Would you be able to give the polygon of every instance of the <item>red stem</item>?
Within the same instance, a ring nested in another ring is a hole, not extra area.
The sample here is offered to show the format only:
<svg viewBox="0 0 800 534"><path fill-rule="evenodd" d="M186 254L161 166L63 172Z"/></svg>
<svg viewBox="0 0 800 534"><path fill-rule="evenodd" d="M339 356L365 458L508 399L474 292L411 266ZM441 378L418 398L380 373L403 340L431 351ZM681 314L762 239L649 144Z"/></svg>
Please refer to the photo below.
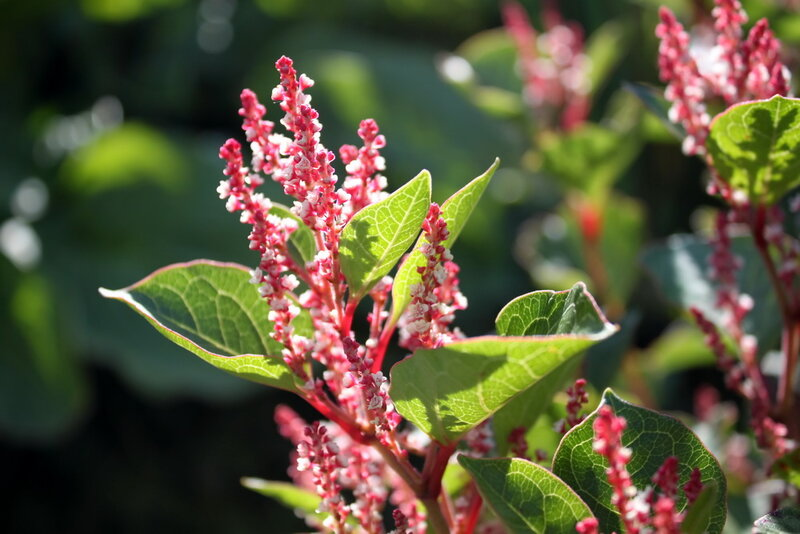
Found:
<svg viewBox="0 0 800 534"><path fill-rule="evenodd" d="M396 322L390 319L384 327L374 352L374 358L371 370L371 372L375 373L381 370L389 342L390 341L396 327Z"/></svg>
<svg viewBox="0 0 800 534"><path fill-rule="evenodd" d="M792 418L792 409L794 397L793 390L793 377L798 355L798 329L800 325L798 321L798 312L789 300L791 293L791 288L785 287L778 274L772 257L769 251L769 245L765 237L766 215L766 207L760 203L756 208L750 219L750 228L755 244L765 266L780 307L783 323L782 345L785 361L785 368L780 380L777 401L779 418L786 422L790 422Z"/></svg>
<svg viewBox="0 0 800 534"><path fill-rule="evenodd" d="M351 297L348 301L345 307L344 314L340 330L340 335L349 337L355 312L359 302L359 299Z"/></svg>
<svg viewBox="0 0 800 534"><path fill-rule="evenodd" d="M483 501L481 496L478 492L474 482L474 481L470 483L470 490L471 494L464 522L457 531L461 534L472 534L477 524L482 507Z"/></svg>

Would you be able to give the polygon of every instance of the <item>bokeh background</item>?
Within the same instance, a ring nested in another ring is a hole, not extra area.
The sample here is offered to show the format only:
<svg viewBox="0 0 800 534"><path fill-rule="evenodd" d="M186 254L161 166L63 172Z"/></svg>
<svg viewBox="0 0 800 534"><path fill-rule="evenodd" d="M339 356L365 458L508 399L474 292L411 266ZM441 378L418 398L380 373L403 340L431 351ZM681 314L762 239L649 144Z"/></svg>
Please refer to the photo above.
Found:
<svg viewBox="0 0 800 534"><path fill-rule="evenodd" d="M433 172L435 200L440 201L487 168L497 155L504 163L454 250L470 307L456 322L468 335L486 334L503 303L538 286L525 261L531 255L520 233L530 218L552 211L561 200L559 184L530 164L529 118L513 99L480 104L442 65L468 38L502 24L496 0L81 0L0 1L0 483L3 493L0 533L79 532L288 532L304 528L290 513L238 484L242 475L284 480L289 445L278 435L271 415L276 402L287 402L311 418L292 398L221 374L168 342L128 309L98 296L97 287L123 288L165 264L199 258L255 264L246 244L247 229L226 211L214 192L223 166L216 154L227 137L240 137L239 91L250 86L266 103L277 80L273 62L284 53L317 82L311 93L324 125L323 142L330 148L357 142L356 131L360 118L375 117L387 139L387 175L392 190L424 168ZM692 215L705 204L700 163L681 156L679 145L638 105L619 95L624 81L656 83L656 0L563 0L559 5L564 17L578 22L589 36L603 26L611 36L608 76L593 97L592 119L598 121L623 100L622 116L642 125L639 152L618 176L615 188L642 203L641 241L651 243L692 227ZM674 313L636 267L631 271L629 308L638 311L627 343L644 351L665 328ZM753 18L768 14L787 45L799 42L798 19L781 4L745 2ZM696 380L719 380L711 369L670 375L670 391L657 400L663 408L691 409L681 390ZM513 55L499 55L497 71L483 70L484 81L518 96L521 86L513 71ZM668 1L672 7L689 17L701 2ZM532 0L522 2L537 25L540 4ZM268 119L280 118L277 108L268 104ZM267 184L267 194L279 199L280 191Z"/></svg>

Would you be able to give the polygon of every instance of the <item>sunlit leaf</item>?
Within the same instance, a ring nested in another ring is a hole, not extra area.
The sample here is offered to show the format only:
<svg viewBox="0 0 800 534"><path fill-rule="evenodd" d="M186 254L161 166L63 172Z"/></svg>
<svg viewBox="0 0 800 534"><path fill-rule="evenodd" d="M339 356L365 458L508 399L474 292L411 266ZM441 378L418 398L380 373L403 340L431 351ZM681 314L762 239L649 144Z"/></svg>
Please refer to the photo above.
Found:
<svg viewBox="0 0 800 534"><path fill-rule="evenodd" d="M449 235L448 239L443 242L443 246L450 248L461 232L499 165L497 158L490 168L447 199L441 207L441 216L447 224ZM424 264L425 258L419 248L428 241L421 234L412 251L402 263L395 277L392 289L392 311L391 320L396 321L405 309L411 299L410 290L411 286L419 282L420 276L416 269Z"/></svg>
<svg viewBox="0 0 800 534"><path fill-rule="evenodd" d="M289 241L290 249L297 254L300 265L313 260L316 254L316 247L314 235L310 228L304 224L300 218L293 213L285 206L276 203L272 203L271 213L283 218L290 218L297 222L297 229L290 236Z"/></svg>
<svg viewBox="0 0 800 534"><path fill-rule="evenodd" d="M739 190L744 191L752 202L772 204L779 200L791 189L800 184L800 156L798 152L800 141L800 100L785 98L777 95L768 100L742 103L729 108L714 119L711 124L707 147L715 168L723 179Z"/></svg>
<svg viewBox="0 0 800 534"><path fill-rule="evenodd" d="M423 170L418 176L383 200L366 207L355 214L342 231L340 243L340 258L343 272L348 282L350 293L361 297L376 283L390 271L414 241L419 233L430 204L431 186L430 174Z"/></svg>
<svg viewBox="0 0 800 534"><path fill-rule="evenodd" d="M641 141L638 135L628 132L618 132L609 128L589 123L585 124L567 133L548 132L540 138L543 161L543 168L568 187L582 190L592 196L595 192L604 191L616 180L620 178L639 152Z"/></svg>
<svg viewBox="0 0 800 534"><path fill-rule="evenodd" d="M622 436L622 444L632 450L631 460L627 467L634 485L641 490L652 483L652 477L667 457L676 456L679 460L679 488L685 484L694 468L700 468L703 482L714 481L719 489L706 531L712 534L721 533L726 517L726 480L719 464L695 434L679 421L669 416L630 404L617 397L610 389L605 391L601 405L607 404L612 407L616 415L626 419L627 427ZM600 532L622 531L621 521L616 509L611 502L613 490L606 477L607 460L593 450L593 424L597 416L596 411L565 435L553 459L553 473L564 481L580 495L600 522ZM678 511L684 510L687 500L680 491L676 499Z"/></svg>
<svg viewBox="0 0 800 534"><path fill-rule="evenodd" d="M511 532L521 533L574 534L577 521L593 516L590 509L570 487L543 467L525 460L516 458L477 459L461 455L457 459L470 473L484 499Z"/></svg>
<svg viewBox="0 0 800 534"><path fill-rule="evenodd" d="M542 380L549 380L553 373L591 345L611 335L617 329L606 320L582 284L567 292L539 291L515 299L498 316L498 331L525 331L525 336L485 336L458 341L437 349L419 350L392 368L390 393L398 412L440 443L451 443L495 413L514 398Z"/></svg>
<svg viewBox="0 0 800 534"><path fill-rule="evenodd" d="M76 192L87 195L97 194L110 189L126 187L139 182L150 182L168 190L176 190L187 182L187 169L181 153L169 138L152 127L141 123L129 122L102 134L96 139L72 153L65 162L61 172L67 185Z"/></svg>
<svg viewBox="0 0 800 534"><path fill-rule="evenodd" d="M243 486L260 494L273 499L288 508L298 513L301 517L310 516L322 519L328 514L316 512L322 500L316 493L299 487L291 483L265 480L259 478L245 477L240 480Z"/></svg>
<svg viewBox="0 0 800 534"><path fill-rule="evenodd" d="M770 513L756 520L752 532L755 534L791 534L800 532L800 508L794 507L785 507Z"/></svg>
<svg viewBox="0 0 800 534"><path fill-rule="evenodd" d="M130 287L115 291L100 289L103 296L124 302L145 318L163 335L178 345L190 351L212 365L233 374L259 383L292 391L296 390L298 380L280 356L282 347L270 337L271 323L267 318L268 306L254 286L249 283L250 276L246 268L237 265L203 261L167 266ZM310 335L310 323L302 313L295 321L297 334Z"/></svg>

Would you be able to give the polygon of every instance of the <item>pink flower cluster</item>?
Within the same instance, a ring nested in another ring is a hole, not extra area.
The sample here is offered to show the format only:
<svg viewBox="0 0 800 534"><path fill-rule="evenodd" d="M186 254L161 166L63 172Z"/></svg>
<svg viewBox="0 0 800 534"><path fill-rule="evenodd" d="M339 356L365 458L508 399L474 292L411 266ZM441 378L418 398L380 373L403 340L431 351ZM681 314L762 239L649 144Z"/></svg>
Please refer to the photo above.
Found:
<svg viewBox="0 0 800 534"><path fill-rule="evenodd" d="M705 335L706 344L711 348L717 359L718 366L725 374L726 385L750 401L752 412L751 423L759 446L769 451L772 458L778 458L792 448L786 438L788 430L785 425L775 420L771 414L773 405L758 360L758 339L744 331L743 321L753 306L753 298L740 292L736 274L742 268L742 259L733 254L730 233L733 226L750 222L753 211L748 203L733 205L730 211L718 213L716 221L716 232L712 240L712 253L709 258L710 276L717 284L717 307L727 313L725 326L738 351L738 359L729 352L717 328L697 307L690 310L696 322ZM780 207L772 206L757 210L763 220L756 229L762 239L776 250L783 266L778 275L787 287L791 287L796 271L796 251L785 235L782 225L782 212Z"/></svg>
<svg viewBox="0 0 800 534"><path fill-rule="evenodd" d="M407 459L411 441L407 430L397 431L401 418L387 395L388 383L380 367L396 325L388 319L387 305L393 282L387 276L368 292L374 304L368 317L369 335L362 345L356 339L352 324L361 298L349 292L339 259L340 234L349 220L361 209L386 197L385 162L379 151L387 144L374 119L363 120L358 130L363 146L343 145L339 152L348 172L340 188L332 163L336 156L321 144L319 116L306 92L314 83L309 77L297 73L290 58L282 57L275 63L281 80L271 95L285 114L281 120L289 135L276 134L274 123L265 119L266 108L248 88L241 92L241 123L252 155L246 167L240 143L230 138L219 151L226 163L225 176L217 190L230 212L241 212L240 221L250 226L250 248L258 252L259 262L250 279L268 304L272 338L282 346L281 356L301 385L297 393L333 423L307 424L285 405L275 410L280 432L295 444L294 464L289 474L298 486L315 491L321 498L320 511L327 513L323 527L336 532L350 532L353 519L367 532L383 532L383 510L393 504L399 530L424 531L426 516L415 504L424 490L420 474ZM442 244L449 234L435 204L423 227L428 242L423 248L426 261L412 307L413 348L439 346L459 334L448 329L455 311L467 306L458 288L458 268ZM280 206L256 191L268 175L292 200L291 208ZM296 320L301 314L312 323L313 334L299 335ZM314 255L309 254L308 235L313 236ZM342 493L344 489L353 495L349 504Z"/></svg>
<svg viewBox="0 0 800 534"><path fill-rule="evenodd" d="M412 299L400 322L400 345L410 350L421 348L436 348L463 336L458 330L451 331L449 327L453 320L455 311L465 309L468 302L459 289L458 267L452 260L451 252L443 245L450 235L438 204L432 203L422 227L424 234L424 241L420 249L425 259L425 264L417 268L421 281L411 287Z"/></svg>
<svg viewBox="0 0 800 534"><path fill-rule="evenodd" d="M670 120L683 126L686 132L682 150L689 155L704 154L710 119L708 107L717 99L725 106L748 100L768 98L777 94L788 95L790 74L779 58L780 45L769 28L766 19L759 20L744 39L742 26L748 19L738 0L715 0L715 7L712 11L713 27L701 26L695 27L691 36L668 8L662 7L660 11L661 22L656 28L656 35L661 41L659 52L659 64L660 78L668 84L664 96L673 104L668 113Z"/></svg>
<svg viewBox="0 0 800 534"><path fill-rule="evenodd" d="M583 52L583 33L577 24L564 22L552 1L545 4L544 13L546 31L537 35L524 8L515 1L507 0L503 5L503 17L506 29L514 40L518 51L519 66L524 85L524 90L528 105L536 111L537 121L543 120L546 124L569 131L586 121L589 111L589 77L590 63L588 58Z"/></svg>
<svg viewBox="0 0 800 534"><path fill-rule="evenodd" d="M605 457L609 465L606 471L607 479L613 490L612 503L618 510L626 533L655 532L659 534L679 534L684 515L677 510L676 499L678 495L678 457L668 457L659 468L652 478L654 486L639 490L633 484L627 466L631 458L631 450L622 445L622 435L627 425L626 420L616 415L610 406L602 405L593 424L594 436L593 447L594 451ZM695 467L683 490L689 504L694 502L702 489L701 474ZM599 524L594 517L580 521L576 526L576 531L582 534L599 534Z"/></svg>
<svg viewBox="0 0 800 534"><path fill-rule="evenodd" d="M589 402L588 393L586 390L587 381L582 378L578 378L574 384L567 389L568 401L566 407L566 418L556 422L554 426L555 431L561 434L565 434L571 428L579 424L586 416L580 415L580 411L583 405Z"/></svg>
<svg viewBox="0 0 800 534"><path fill-rule="evenodd" d="M328 512L326 528L335 531L336 523L351 515L366 532L383 532L383 511L389 501L396 506L395 512L400 513L408 525L416 527L424 523L424 515L417 510L415 495L408 488L387 466L383 459L372 447L356 443L336 425L316 423L309 425L290 408L282 405L276 409L275 418L280 433L294 444L297 452L292 457L297 467L290 467L289 474L297 487L317 492L321 499L320 512ZM342 489L348 489L353 494L353 502L349 504L343 500ZM392 488L391 496L388 490Z"/></svg>

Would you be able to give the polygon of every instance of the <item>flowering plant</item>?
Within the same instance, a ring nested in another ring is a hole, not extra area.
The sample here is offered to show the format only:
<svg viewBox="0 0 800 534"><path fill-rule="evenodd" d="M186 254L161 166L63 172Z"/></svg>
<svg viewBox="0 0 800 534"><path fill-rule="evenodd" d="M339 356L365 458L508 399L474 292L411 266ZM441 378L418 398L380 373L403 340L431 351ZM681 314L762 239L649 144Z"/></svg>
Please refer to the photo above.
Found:
<svg viewBox="0 0 800 534"><path fill-rule="evenodd" d="M765 453L765 471L796 482L784 486L772 496L774 505L797 496L796 464L799 452L800 424L796 409L800 379L797 374L798 348L798 256L800 244L786 225L788 217L781 200L800 183L795 171L799 101L790 97L790 73L780 58L780 45L764 18L755 23L745 38L742 26L748 19L738 0L718 0L712 12L713 26L693 29L701 44L689 45L692 39L670 10L662 7L656 34L660 39L659 64L661 79L667 83L665 97L670 103L668 119L682 127L684 153L701 156L711 172L707 192L721 200L723 207L716 213L707 245L690 239L669 244L669 256L694 248L693 254L705 254L707 277L679 273L681 286L707 284L711 298L703 303L694 296L682 297L680 304L686 307L704 334L729 387L748 401L751 412L750 423L758 445ZM756 288L746 282L743 272L755 268L758 279L769 282ZM769 374L759 360L773 360L778 371ZM720 105L728 108L711 120L708 110ZM755 313L769 317L769 327L756 323ZM793 214L798 210L795 198L784 205ZM670 285L674 280L662 276L661 284Z"/></svg>
<svg viewBox="0 0 800 534"><path fill-rule="evenodd" d="M306 91L314 84L309 77L297 74L291 60L283 56L276 64L281 80L271 95L285 113L281 123L291 135L278 134L252 90L242 91L240 113L252 156L246 167L240 143L229 139L219 151L227 166L218 194L250 229L249 244L259 257L256 269L202 260L165 267L130 287L102 294L128 304L166 337L224 371L298 395L327 419L309 424L287 406L278 406L275 416L282 434L297 446L289 473L294 485L246 478L244 484L299 509L309 526L335 532L383 532L390 515L396 532L488 532L500 530L554 532L640 531L678 532L679 525L693 524L696 531L720 532L725 519L725 481L719 466L697 437L677 420L624 402L608 389L597 411L585 418L578 413L588 398L583 379L568 390L567 414L555 430L564 435L548 470L528 460L530 430L575 369L582 351L616 332L582 283L565 292L537 291L514 299L498 313L494 335L468 337L452 325L455 312L468 305L458 286L458 270L450 249L496 169L498 161L440 205L430 202L431 178L426 170L389 195L380 150L386 142L374 120L363 120L358 131L362 147L345 145L338 151L348 174L338 189L333 154L321 144L319 119ZM292 208L277 204L255 191L269 175L293 201ZM387 380L384 362L397 329L397 345L413 354L394 365ZM627 472L628 461L636 462L636 470Z"/></svg>

